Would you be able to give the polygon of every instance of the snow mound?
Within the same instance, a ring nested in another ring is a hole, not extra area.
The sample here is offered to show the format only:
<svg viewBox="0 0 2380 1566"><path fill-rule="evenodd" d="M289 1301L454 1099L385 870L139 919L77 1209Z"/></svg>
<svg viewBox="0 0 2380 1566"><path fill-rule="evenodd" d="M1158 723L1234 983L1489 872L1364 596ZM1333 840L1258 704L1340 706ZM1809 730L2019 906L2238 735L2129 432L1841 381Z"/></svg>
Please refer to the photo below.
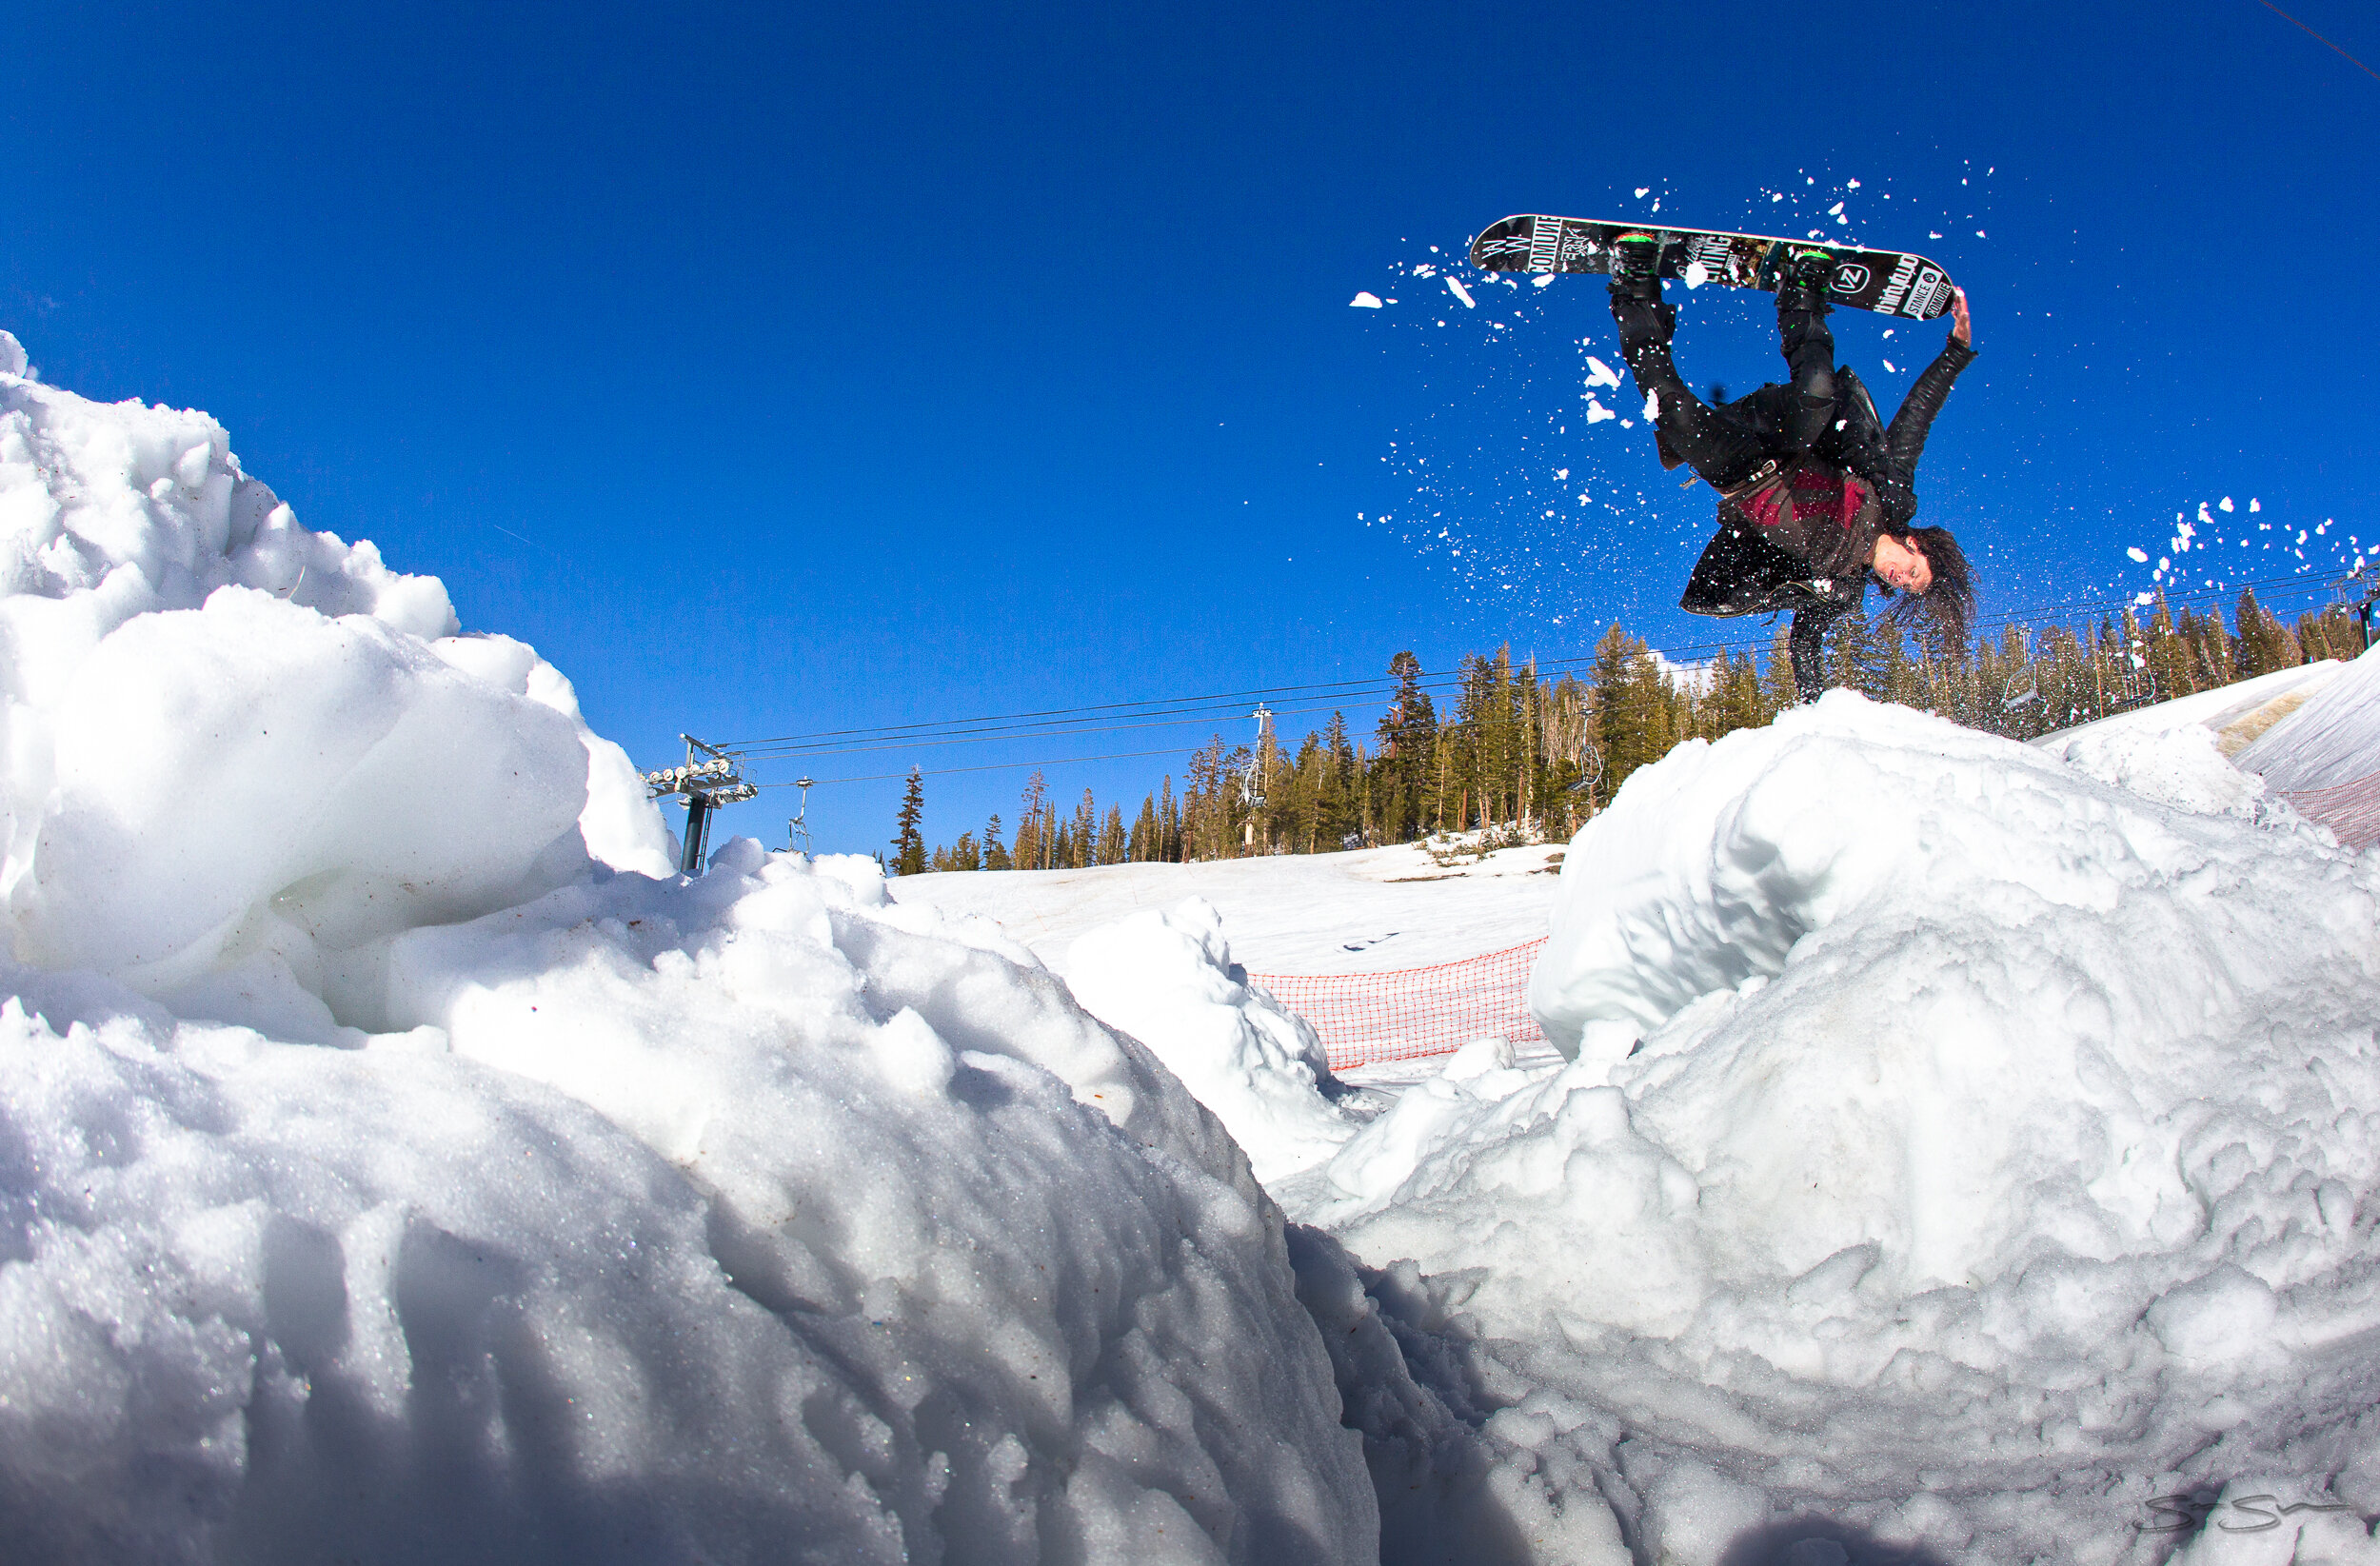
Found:
<svg viewBox="0 0 2380 1566"><path fill-rule="evenodd" d="M1250 984L1245 969L1233 961L1219 912L1203 899L1191 898L1171 911L1145 911L1087 933L1074 942L1059 970L1085 1010L1147 1044L1200 1102L1215 1113L1248 1155L1258 1179L1268 1185L1328 1159L1353 1133L1356 1125L1325 1100L1322 1089L1335 1086L1322 1044L1311 1025Z"/></svg>
<svg viewBox="0 0 2380 1566"><path fill-rule="evenodd" d="M220 1021L271 1022L306 1039L330 1036L318 997L347 952L411 925L476 917L583 877L597 863L666 875L667 836L624 752L587 730L568 683L522 643L460 634L443 584L388 571L372 545L307 531L266 486L244 475L221 426L202 413L99 404L14 376L0 378L0 896L21 961L105 972L154 996L178 995ZM237 968L238 984L210 984L208 977Z"/></svg>
<svg viewBox="0 0 2380 1566"><path fill-rule="evenodd" d="M2216 792L2179 809L2173 778L2211 779L2192 748L2145 794L2017 744L1839 691L1762 729L1683 746L1639 773L1573 843L1532 1006L1571 1064L1534 1071L1485 1059L1418 1086L1300 1183L1292 1209L1378 1266L1396 1257L1462 1284L1478 1334L1517 1341L1537 1392L1490 1423L1541 1465L1577 1464L1631 1507L1638 1536L1703 1560L1761 1518L1808 1508L1888 1540L1929 1540L1983 1557L2118 1558L2175 1469L2283 1457L2309 1486L2332 1479L2380 1506L2380 1441L2352 1423L2380 1391L2380 1369L2348 1346L2380 1325L2380 864L2344 853L2291 814ZM1721 1488L1746 1516L1704 1539Z"/></svg>
<svg viewBox="0 0 2380 1566"><path fill-rule="evenodd" d="M95 405L0 371L0 639L6 639L0 889L13 960L0 962L0 1522L12 1560L1358 1561L1374 1557L1378 1507L1287 1258L1280 1217L1225 1131L1142 1046L1084 1013L1059 981L985 923L892 906L873 862L773 856L740 839L694 882L668 874L665 838L625 754L588 732L564 679L516 641L459 635L444 586L297 525L201 414Z"/></svg>

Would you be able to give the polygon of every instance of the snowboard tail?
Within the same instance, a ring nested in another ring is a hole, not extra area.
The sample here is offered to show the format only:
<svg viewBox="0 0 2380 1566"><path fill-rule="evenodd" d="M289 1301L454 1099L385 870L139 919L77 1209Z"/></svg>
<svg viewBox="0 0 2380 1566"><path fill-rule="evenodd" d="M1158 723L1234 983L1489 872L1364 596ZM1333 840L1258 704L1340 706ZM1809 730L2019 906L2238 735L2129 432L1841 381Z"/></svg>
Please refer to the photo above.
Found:
<svg viewBox="0 0 2380 1566"><path fill-rule="evenodd" d="M1482 232L1471 247L1471 263L1484 270L1609 274L1613 265L1612 243L1623 234L1649 233L1663 242L1657 271L1662 278L1776 291L1788 252L1799 248L1824 248L1835 260L1830 297L1835 304L1921 321L1937 318L1950 309L1954 288L1945 268L1914 253L1850 248L1768 236L1524 214L1504 218Z"/></svg>

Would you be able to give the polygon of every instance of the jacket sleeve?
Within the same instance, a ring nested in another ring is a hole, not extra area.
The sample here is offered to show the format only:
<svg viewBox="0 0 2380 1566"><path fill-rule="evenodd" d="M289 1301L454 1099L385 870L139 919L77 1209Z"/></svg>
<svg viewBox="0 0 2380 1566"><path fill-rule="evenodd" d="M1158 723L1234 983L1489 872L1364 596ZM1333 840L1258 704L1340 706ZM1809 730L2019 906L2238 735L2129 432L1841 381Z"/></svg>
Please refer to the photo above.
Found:
<svg viewBox="0 0 2380 1566"><path fill-rule="evenodd" d="M1945 403L1955 378L1976 356L1976 350L1952 338L1909 391L1885 434L1885 444L1894 477L1905 485L1914 485L1914 474L1929 434L1931 424Z"/></svg>

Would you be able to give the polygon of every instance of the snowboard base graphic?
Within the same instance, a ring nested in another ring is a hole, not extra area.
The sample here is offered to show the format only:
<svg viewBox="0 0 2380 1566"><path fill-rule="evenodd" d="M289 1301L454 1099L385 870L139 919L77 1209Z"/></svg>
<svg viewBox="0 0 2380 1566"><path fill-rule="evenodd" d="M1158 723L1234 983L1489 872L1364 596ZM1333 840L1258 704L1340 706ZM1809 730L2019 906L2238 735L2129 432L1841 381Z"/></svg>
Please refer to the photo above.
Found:
<svg viewBox="0 0 2380 1566"><path fill-rule="evenodd" d="M1771 236L1658 227L1640 223L1602 222L1537 214L1505 217L1483 231L1471 247L1471 262L1483 270L1609 274L1613 262L1612 243L1623 234L1649 233L1663 241L1658 271L1661 278L1776 291L1786 255L1795 248L1823 248L1836 260L1830 291L1834 303L1884 314L1924 321L1943 315L1953 304L1954 285L1942 266L1913 253L1848 248Z"/></svg>

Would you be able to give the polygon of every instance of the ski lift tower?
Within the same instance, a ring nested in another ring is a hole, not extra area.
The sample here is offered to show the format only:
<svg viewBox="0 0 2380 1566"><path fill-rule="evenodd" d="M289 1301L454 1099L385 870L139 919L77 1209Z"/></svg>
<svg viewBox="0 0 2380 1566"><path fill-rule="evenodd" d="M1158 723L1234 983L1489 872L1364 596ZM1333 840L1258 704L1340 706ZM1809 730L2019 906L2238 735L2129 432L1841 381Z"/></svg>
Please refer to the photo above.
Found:
<svg viewBox="0 0 2380 1566"><path fill-rule="evenodd" d="M2380 601L2380 573L2368 573L2365 561L2359 559L2356 564L2334 586L2338 603L2357 619L2361 633L2362 650L2369 650L2373 641L2372 620L2375 601ZM2360 589L2360 598L2350 596Z"/></svg>
<svg viewBox="0 0 2380 1566"><path fill-rule="evenodd" d="M1258 726L1257 753L1241 782L1242 802L1252 813L1243 821L1243 847L1253 852L1256 828L1255 813L1264 808L1269 782L1269 761L1273 748L1272 713L1267 705L1260 704L1252 716Z"/></svg>
<svg viewBox="0 0 2380 1566"><path fill-rule="evenodd" d="M806 821L806 798L808 790L815 785L815 780L805 775L795 781L795 786L801 790L800 803L796 815L788 821L788 852L800 852L807 856L814 854Z"/></svg>
<svg viewBox="0 0 2380 1566"><path fill-rule="evenodd" d="M683 795L687 813L680 873L695 877L703 872L709 816L717 807L756 798L759 788L741 777L739 757L682 733L687 748L685 764L643 775L651 800ZM697 752L708 759L697 761Z"/></svg>

